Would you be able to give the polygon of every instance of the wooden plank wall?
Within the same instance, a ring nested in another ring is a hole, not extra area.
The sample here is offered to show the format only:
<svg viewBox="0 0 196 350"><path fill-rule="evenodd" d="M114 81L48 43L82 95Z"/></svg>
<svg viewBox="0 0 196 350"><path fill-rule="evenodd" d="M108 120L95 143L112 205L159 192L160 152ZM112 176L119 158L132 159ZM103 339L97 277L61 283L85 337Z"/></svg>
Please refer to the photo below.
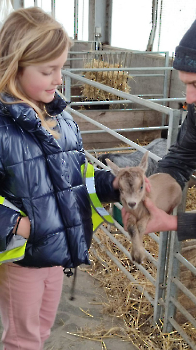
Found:
<svg viewBox="0 0 196 350"><path fill-rule="evenodd" d="M160 126L162 121L162 114L158 112L150 110L138 111L103 111L83 110L82 113L108 127L111 129L141 127ZM86 150L95 148L96 149L116 147L124 146L125 145L122 141L117 139L113 136L107 133L102 133L96 134L87 134L82 135L84 147ZM153 131L131 132L123 132L122 135L134 141L138 142L145 141L149 142L156 138L160 137L162 131ZM74 120L78 123L80 130L98 130L98 128L94 125L75 115L73 115Z"/></svg>

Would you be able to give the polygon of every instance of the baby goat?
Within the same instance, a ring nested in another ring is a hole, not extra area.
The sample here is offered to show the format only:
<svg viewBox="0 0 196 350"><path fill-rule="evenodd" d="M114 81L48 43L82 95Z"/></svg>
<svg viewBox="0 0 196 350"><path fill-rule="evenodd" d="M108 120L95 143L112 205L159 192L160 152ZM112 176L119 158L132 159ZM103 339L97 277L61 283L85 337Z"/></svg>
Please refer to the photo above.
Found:
<svg viewBox="0 0 196 350"><path fill-rule="evenodd" d="M148 150L144 155L139 165L135 167L120 168L108 159L106 159L107 164L111 169L114 175L118 177L119 182L120 198L121 203L130 214L127 227L132 241L132 259L140 264L143 260L145 256L145 250L143 246L143 235L148 221L150 217L149 211L148 211L143 202L147 195L154 203L157 207L170 214L176 206L180 204L182 195L182 191L180 185L169 174L163 173L152 174L148 179L150 180L151 188L150 193L146 192L145 185L145 174L148 164Z"/></svg>

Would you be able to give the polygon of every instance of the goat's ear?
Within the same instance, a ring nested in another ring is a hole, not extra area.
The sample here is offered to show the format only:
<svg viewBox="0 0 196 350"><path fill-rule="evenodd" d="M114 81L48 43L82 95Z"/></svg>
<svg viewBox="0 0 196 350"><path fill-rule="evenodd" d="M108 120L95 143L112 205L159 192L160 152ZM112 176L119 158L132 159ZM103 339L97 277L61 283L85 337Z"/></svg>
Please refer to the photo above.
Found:
<svg viewBox="0 0 196 350"><path fill-rule="evenodd" d="M109 167L110 167L112 173L116 176L117 176L120 169L117 165L107 158L105 160L108 166Z"/></svg>
<svg viewBox="0 0 196 350"><path fill-rule="evenodd" d="M148 165L148 151L146 151L141 160L140 164L139 165L144 171L145 172L146 172Z"/></svg>

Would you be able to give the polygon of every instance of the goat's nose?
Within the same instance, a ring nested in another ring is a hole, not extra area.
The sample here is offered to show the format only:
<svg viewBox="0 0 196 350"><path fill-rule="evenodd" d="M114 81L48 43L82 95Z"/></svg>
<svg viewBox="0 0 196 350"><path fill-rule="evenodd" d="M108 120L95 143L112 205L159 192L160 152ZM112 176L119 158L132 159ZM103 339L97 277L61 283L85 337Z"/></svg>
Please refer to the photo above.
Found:
<svg viewBox="0 0 196 350"><path fill-rule="evenodd" d="M133 209L135 207L136 203L137 202L128 202L128 206Z"/></svg>

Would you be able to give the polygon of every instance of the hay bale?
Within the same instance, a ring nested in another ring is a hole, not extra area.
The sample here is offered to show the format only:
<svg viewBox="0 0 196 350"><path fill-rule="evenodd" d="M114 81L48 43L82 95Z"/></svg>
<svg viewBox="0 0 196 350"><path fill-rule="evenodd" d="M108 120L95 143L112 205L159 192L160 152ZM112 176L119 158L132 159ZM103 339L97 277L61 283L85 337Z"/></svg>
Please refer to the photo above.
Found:
<svg viewBox="0 0 196 350"><path fill-rule="evenodd" d="M130 87L128 81L131 77L127 72L123 71L108 71L90 72L91 71L83 73L83 76L88 79L98 82L105 85L119 90L125 92L130 93ZM82 88L82 96L83 100L88 101L107 101L121 99L121 98L115 95L87 84L84 84ZM90 62L85 64L83 68L119 68L119 64L111 64L108 62L94 59Z"/></svg>

